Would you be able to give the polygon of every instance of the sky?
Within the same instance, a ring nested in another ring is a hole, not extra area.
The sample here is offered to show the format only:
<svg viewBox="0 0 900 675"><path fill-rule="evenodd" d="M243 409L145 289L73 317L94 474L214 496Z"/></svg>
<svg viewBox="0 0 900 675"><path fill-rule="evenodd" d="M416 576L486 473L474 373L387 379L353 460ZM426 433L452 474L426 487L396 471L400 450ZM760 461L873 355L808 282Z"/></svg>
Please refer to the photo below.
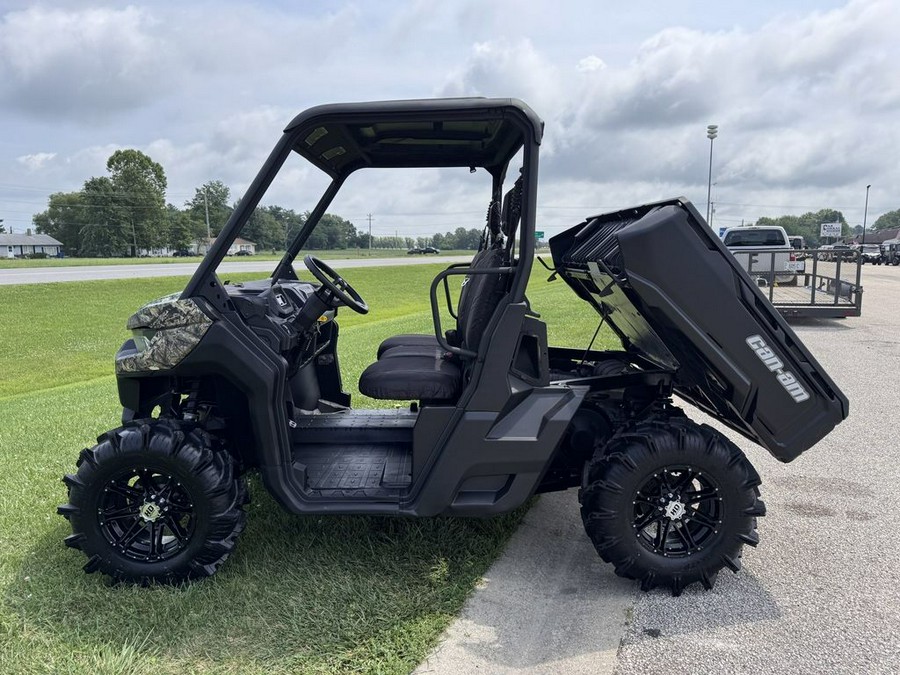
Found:
<svg viewBox="0 0 900 675"><path fill-rule="evenodd" d="M718 124L712 167L713 227L734 226L768 217L837 207L851 225L862 224L869 183L867 223L900 206L900 4L894 0L707 2L675 0L626 3L601 0L508 0L309 2L101 2L0 2L0 220L22 233L53 192L78 190L89 177L105 175L105 160L118 148L138 148L163 165L168 178L167 201L182 206L206 180L222 180L237 199L249 184L286 125L301 109L328 102L471 95L517 97L527 102L547 124L541 154L537 228L551 235L593 214L683 195L705 214L711 153L705 127ZM352 177L331 210L364 228L371 213L373 234L421 235L482 224L488 193L486 180L463 169ZM262 203L311 210L324 182L297 162L281 175Z"/></svg>

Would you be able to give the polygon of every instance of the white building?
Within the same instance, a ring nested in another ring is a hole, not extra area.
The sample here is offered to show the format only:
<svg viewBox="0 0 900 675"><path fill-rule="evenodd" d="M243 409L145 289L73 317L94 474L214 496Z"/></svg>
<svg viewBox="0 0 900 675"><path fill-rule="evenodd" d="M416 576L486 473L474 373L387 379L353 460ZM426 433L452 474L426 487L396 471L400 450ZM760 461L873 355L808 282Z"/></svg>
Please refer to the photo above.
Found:
<svg viewBox="0 0 900 675"><path fill-rule="evenodd" d="M49 257L55 257L60 253L63 247L62 243L47 234L15 234L2 233L0 237L0 258L13 258L42 253Z"/></svg>
<svg viewBox="0 0 900 675"><path fill-rule="evenodd" d="M230 256L243 252L241 255L254 255L256 252L256 243L237 237L228 250L226 254ZM194 252L199 255L205 255L215 239L210 239L206 241L201 240L194 248Z"/></svg>

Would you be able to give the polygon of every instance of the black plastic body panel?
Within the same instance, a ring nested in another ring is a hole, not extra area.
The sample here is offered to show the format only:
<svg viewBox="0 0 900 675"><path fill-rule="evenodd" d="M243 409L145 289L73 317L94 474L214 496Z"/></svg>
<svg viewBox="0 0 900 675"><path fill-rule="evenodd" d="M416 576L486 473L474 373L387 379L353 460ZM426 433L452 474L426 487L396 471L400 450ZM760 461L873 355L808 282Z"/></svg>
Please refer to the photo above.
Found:
<svg viewBox="0 0 900 675"><path fill-rule="evenodd" d="M164 375L174 381L218 377L246 399L244 427L265 486L287 510L297 513L392 514L427 516L444 513L485 516L507 512L523 504L536 490L589 386L550 384L546 327L529 313L525 292L533 263L539 148L544 125L524 103L508 99L448 99L432 101L401 101L325 106L305 111L290 124L181 295L204 302L214 323L189 355ZM447 406L422 406L411 431L404 426L410 413L395 410L398 425L300 423L297 403L306 411L315 410L320 397L346 405L336 353L337 329L334 325L331 346L306 369L294 367L282 341L260 338L266 326L253 326L235 310L235 302L214 272L290 153L297 151L332 176L332 182L294 238L272 279L295 279L292 262L348 175L366 167L449 166L485 169L491 178L491 196L498 203L509 162L521 152L521 208L519 229L509 233L509 252L519 252L511 267L507 294L499 303L476 351L465 360L466 384L458 400ZM156 393L165 389L143 384L163 374L138 373L119 376L123 402L146 408L145 392ZM329 461L331 448L354 456L365 469L365 488L372 496L343 489L357 478ZM385 138L381 148L364 139L365 148L346 143L344 154L320 152L321 128L341 143L369 135ZM379 466L392 466L399 477L384 491L372 487ZM392 142L397 124L411 140L423 135L427 143ZM492 130L490 142L457 142L483 136L481 129ZM377 125L388 125L388 133L377 130Z"/></svg>
<svg viewBox="0 0 900 675"><path fill-rule="evenodd" d="M769 450L777 459L788 462L816 443L848 415L849 402L688 201L676 199L594 217L550 239L556 269L580 297L591 303L620 337L626 350L674 372L675 393Z"/></svg>

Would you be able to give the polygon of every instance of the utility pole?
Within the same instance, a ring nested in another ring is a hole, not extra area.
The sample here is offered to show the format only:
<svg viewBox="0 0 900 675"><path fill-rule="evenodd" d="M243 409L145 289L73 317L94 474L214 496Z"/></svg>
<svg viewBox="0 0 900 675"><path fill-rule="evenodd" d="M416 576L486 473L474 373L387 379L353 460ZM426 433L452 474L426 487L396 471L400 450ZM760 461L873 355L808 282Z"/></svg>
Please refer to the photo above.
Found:
<svg viewBox="0 0 900 675"><path fill-rule="evenodd" d="M369 241L368 242L369 253L371 256L372 242L372 223L373 217L371 213L367 214L368 226L368 230L369 232L368 237Z"/></svg>
<svg viewBox="0 0 900 675"><path fill-rule="evenodd" d="M206 226L207 232L207 236L206 249L208 252L210 245L211 233L209 220L208 199L208 190L207 186L204 186L204 195L205 217Z"/></svg>
<svg viewBox="0 0 900 675"><path fill-rule="evenodd" d="M707 136L710 141L709 173L708 182L707 216L707 222L708 224L711 216L710 207L711 209L711 192L712 182L711 178L712 174L713 150L713 142L717 135L718 125L708 125L707 130Z"/></svg>
<svg viewBox="0 0 900 675"><path fill-rule="evenodd" d="M868 203L869 191L872 185L870 184L866 186L866 194L864 211L864 215L862 235L862 244L865 244L866 227L867 213L867 207Z"/></svg>

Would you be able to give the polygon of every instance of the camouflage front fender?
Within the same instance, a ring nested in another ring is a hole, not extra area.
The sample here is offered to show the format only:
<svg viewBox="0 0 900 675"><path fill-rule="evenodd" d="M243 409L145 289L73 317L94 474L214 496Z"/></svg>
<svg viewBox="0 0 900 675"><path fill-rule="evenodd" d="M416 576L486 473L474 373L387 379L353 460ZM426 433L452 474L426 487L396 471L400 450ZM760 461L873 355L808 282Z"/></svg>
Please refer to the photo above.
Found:
<svg viewBox="0 0 900 675"><path fill-rule="evenodd" d="M168 296L143 307L130 317L127 324L127 328L143 334L125 343L116 356L116 374L168 370L177 365L195 348L212 324L212 320L205 314L193 298L183 300Z"/></svg>

